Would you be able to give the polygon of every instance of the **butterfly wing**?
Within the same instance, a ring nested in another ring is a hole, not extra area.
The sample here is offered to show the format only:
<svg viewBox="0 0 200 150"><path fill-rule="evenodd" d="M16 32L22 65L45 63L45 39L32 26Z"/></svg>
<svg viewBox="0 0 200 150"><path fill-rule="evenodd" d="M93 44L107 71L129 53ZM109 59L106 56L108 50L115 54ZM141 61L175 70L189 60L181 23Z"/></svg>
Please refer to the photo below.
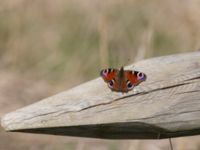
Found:
<svg viewBox="0 0 200 150"><path fill-rule="evenodd" d="M117 77L118 79L119 70L117 69L107 68L109 69L104 69L100 72L100 76L104 79L105 82L109 84L108 85L111 90L118 91L119 87L118 81Z"/></svg>
<svg viewBox="0 0 200 150"><path fill-rule="evenodd" d="M126 84L128 91L133 89L134 87L135 86L136 86L142 82L146 80L146 75L143 73L138 71L126 70L125 72L124 70L124 75L126 78Z"/></svg>
<svg viewBox="0 0 200 150"><path fill-rule="evenodd" d="M105 82L109 82L111 80L116 77L119 71L118 69L114 69L108 68L109 69L105 69L101 70L100 75L104 80Z"/></svg>

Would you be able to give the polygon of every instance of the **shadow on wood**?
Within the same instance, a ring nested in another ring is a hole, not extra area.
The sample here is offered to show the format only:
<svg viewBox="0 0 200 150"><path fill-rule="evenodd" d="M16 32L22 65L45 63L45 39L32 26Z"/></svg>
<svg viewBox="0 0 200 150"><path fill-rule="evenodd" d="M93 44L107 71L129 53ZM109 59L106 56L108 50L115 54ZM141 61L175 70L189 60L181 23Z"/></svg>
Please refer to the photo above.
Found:
<svg viewBox="0 0 200 150"><path fill-rule="evenodd" d="M134 88L134 90L127 93L120 93L112 92L103 81L102 79L98 78L67 91L58 94L31 105L5 115L0 122L6 131L27 132L33 133L63 135L86 137L117 139L154 139L174 137L200 134L200 52L195 52L193 53L189 53L160 57L141 61L127 67L124 69L132 69L144 72L147 76L147 80Z"/></svg>

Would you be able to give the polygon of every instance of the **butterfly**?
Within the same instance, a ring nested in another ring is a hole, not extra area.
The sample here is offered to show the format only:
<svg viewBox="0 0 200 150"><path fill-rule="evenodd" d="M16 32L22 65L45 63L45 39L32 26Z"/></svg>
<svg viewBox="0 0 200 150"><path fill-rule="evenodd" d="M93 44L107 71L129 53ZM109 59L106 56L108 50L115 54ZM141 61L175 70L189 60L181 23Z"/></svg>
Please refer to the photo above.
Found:
<svg viewBox="0 0 200 150"><path fill-rule="evenodd" d="M101 70L100 75L103 79L108 85L109 88L113 91L125 93L123 92L127 92L131 90L136 86L142 82L146 80L147 76L143 73L138 71L132 70L124 70L124 69L122 66L119 71L119 69L114 69L110 68Z"/></svg>

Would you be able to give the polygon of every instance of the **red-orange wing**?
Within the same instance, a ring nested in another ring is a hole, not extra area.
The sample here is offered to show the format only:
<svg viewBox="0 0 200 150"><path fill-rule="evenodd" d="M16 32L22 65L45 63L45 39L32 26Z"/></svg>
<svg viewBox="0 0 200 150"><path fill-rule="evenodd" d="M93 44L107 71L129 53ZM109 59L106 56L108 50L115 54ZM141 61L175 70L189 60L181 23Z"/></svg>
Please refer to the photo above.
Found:
<svg viewBox="0 0 200 150"><path fill-rule="evenodd" d="M127 80L126 81L127 88L128 90L132 90L134 87L135 86L136 86L140 83L146 80L146 75L144 73L137 71L128 70L124 71L124 74Z"/></svg>
<svg viewBox="0 0 200 150"><path fill-rule="evenodd" d="M114 79L117 75L119 71L120 70L116 69L108 68L109 69L105 69L101 70L100 75L104 80L106 82L108 82Z"/></svg>
<svg viewBox="0 0 200 150"><path fill-rule="evenodd" d="M109 88L114 91L119 91L119 85L117 80L118 80L117 78L119 71L118 69L114 69L108 68L109 69L105 69L100 72L100 74L101 76L108 85Z"/></svg>
<svg viewBox="0 0 200 150"><path fill-rule="evenodd" d="M119 73L119 71L118 69L114 69L108 68L109 69L105 69L100 72L101 77L103 78L106 83L108 83L109 88L114 91L121 92L127 92L131 90L137 85L143 81L147 80L146 79L146 75L143 73L138 71L126 70L123 73L123 77L121 78L118 77Z"/></svg>

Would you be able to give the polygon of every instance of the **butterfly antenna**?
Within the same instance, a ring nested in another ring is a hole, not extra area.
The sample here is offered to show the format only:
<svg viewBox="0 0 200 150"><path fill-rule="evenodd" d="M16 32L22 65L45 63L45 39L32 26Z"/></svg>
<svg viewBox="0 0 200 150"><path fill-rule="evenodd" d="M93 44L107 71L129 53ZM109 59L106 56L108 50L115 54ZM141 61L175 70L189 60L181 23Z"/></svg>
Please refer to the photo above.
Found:
<svg viewBox="0 0 200 150"><path fill-rule="evenodd" d="M170 148L172 150L173 150L173 146L172 143L171 138L169 138Z"/></svg>

